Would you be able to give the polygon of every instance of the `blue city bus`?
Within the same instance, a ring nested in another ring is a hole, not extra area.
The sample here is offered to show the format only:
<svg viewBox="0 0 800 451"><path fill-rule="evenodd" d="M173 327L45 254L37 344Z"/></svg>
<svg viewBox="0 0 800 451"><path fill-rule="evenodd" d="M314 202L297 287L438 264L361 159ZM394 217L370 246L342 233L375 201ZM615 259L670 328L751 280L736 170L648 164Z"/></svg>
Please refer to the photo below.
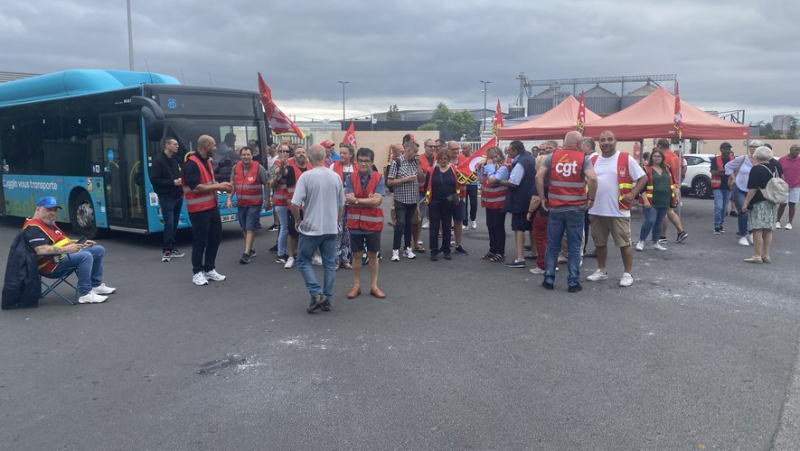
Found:
<svg viewBox="0 0 800 451"><path fill-rule="evenodd" d="M163 149L164 139L175 138L180 146L179 158L196 149L198 137L204 134L214 137L218 144L213 159L217 180L228 180L240 147L254 142L265 151L269 131L260 97L256 92L221 88L184 86L174 77L153 73L98 70L69 70L0 84L0 157L2 161L0 213L11 216L28 217L34 212L36 199L46 195L54 195L62 206L57 221L70 224L76 233L90 238L107 229L144 233L163 232L163 218L148 173L154 157ZM225 209L225 194L219 194L219 202L224 221L234 221L236 212ZM179 224L180 228L189 227L189 220L184 207Z"/></svg>

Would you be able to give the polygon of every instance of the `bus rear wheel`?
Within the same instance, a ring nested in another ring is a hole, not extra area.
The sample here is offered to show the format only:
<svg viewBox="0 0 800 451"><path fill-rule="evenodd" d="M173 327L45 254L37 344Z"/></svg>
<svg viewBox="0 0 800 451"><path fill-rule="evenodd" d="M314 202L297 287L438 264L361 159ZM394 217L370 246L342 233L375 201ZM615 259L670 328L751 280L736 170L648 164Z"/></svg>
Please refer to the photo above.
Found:
<svg viewBox="0 0 800 451"><path fill-rule="evenodd" d="M88 239L92 239L96 237L98 232L96 224L95 213L91 199L87 192L81 191L74 196L70 205L70 217L72 228L75 233L85 237Z"/></svg>

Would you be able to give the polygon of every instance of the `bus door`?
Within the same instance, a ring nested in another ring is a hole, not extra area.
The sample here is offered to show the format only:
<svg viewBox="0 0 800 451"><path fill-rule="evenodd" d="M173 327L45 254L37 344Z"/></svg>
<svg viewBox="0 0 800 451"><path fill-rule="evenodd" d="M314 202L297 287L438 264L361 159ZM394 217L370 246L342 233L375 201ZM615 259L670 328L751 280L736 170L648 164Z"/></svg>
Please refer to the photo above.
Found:
<svg viewBox="0 0 800 451"><path fill-rule="evenodd" d="M2 167L0 171L0 215L6 215L5 201L4 194L5 188L4 181L4 175L9 171L9 167L6 160L4 156L2 145L2 139L0 139L0 159L2 162Z"/></svg>
<svg viewBox="0 0 800 451"><path fill-rule="evenodd" d="M101 123L104 166L103 171L104 177L106 208L109 224L113 228L147 230L143 159L142 138L139 113L127 113L101 116Z"/></svg>

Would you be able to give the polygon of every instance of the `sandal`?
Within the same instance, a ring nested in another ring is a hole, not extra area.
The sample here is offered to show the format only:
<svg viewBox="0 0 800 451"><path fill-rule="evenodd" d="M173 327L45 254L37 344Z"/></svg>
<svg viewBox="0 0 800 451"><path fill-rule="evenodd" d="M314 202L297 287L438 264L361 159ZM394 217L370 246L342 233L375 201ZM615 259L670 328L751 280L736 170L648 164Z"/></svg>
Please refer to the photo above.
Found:
<svg viewBox="0 0 800 451"><path fill-rule="evenodd" d="M346 262L340 265L340 268L343 268L348 270L352 270L352 265L350 263Z"/></svg>
<svg viewBox="0 0 800 451"><path fill-rule="evenodd" d="M425 253L426 251L427 250L423 247L418 246L414 248L413 247L413 252L421 253Z"/></svg>
<svg viewBox="0 0 800 451"><path fill-rule="evenodd" d="M495 262L504 261L505 259L504 255L494 254L489 260L493 262Z"/></svg>
<svg viewBox="0 0 800 451"><path fill-rule="evenodd" d="M770 264L771 262L771 258L769 257L762 257L762 262L765 264Z"/></svg>
<svg viewBox="0 0 800 451"><path fill-rule="evenodd" d="M496 254L490 253L492 252L488 252L481 258L484 260L491 260L491 258Z"/></svg>
<svg viewBox="0 0 800 451"><path fill-rule="evenodd" d="M742 261L749 263L752 263L759 264L763 263L761 258L759 257L748 257L750 258L746 258Z"/></svg>

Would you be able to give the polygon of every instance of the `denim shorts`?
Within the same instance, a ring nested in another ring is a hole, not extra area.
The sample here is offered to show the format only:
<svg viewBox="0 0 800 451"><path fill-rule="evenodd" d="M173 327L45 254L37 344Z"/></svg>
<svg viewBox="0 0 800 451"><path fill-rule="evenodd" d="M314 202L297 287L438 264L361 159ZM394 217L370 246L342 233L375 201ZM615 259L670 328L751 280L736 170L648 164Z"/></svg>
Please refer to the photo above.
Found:
<svg viewBox="0 0 800 451"><path fill-rule="evenodd" d="M237 209L237 215L240 226L243 231L255 231L261 229L260 216L261 206L239 206Z"/></svg>

